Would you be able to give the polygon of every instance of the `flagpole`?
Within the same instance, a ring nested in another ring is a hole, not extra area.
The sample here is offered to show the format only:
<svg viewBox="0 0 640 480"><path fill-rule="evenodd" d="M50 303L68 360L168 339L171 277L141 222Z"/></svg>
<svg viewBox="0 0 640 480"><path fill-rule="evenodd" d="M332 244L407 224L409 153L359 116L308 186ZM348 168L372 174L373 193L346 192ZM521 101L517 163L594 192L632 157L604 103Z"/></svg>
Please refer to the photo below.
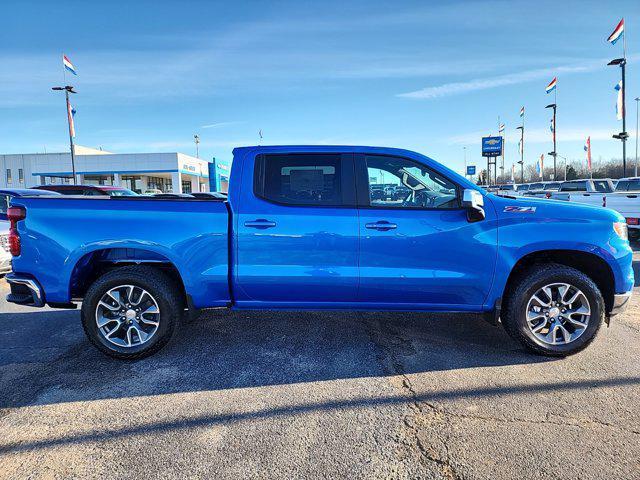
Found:
<svg viewBox="0 0 640 480"><path fill-rule="evenodd" d="M65 91L66 108L66 112L68 124L68 128L70 147L71 161L73 180L74 185L77 184L76 178L75 161L75 155L73 137L74 132L72 128L72 115L70 103L69 98L69 93L76 93L71 85L64 86L52 87L52 90L57 91Z"/></svg>
<svg viewBox="0 0 640 480"><path fill-rule="evenodd" d="M524 182L524 140L525 118L526 112L527 111L523 110L522 121L521 143L521 180L523 184Z"/></svg>
<svg viewBox="0 0 640 480"><path fill-rule="evenodd" d="M554 102L555 106L553 110L554 120L554 129L553 133L554 147L554 176L553 180L557 182L557 92L558 88L556 82L556 87L554 90Z"/></svg>
<svg viewBox="0 0 640 480"><path fill-rule="evenodd" d="M75 161L75 157L73 137L73 133L71 125L71 121L72 121L71 117L72 113L70 104L69 99L69 89L65 88L65 93L67 110L67 114L69 135L70 146L73 183L75 185L77 184L76 177Z"/></svg>

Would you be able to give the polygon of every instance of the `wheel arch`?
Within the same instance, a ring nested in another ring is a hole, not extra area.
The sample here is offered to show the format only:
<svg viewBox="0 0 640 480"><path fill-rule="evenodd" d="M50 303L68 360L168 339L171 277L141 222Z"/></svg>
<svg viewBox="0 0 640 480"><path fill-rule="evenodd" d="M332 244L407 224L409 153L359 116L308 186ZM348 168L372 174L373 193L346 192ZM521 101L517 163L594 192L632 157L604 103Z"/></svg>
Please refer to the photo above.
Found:
<svg viewBox="0 0 640 480"><path fill-rule="evenodd" d="M603 258L596 254L579 250L565 249L561 250L551 249L531 252L521 257L514 265L506 281L501 300L502 306L508 302L509 296L513 291L513 287L520 277L531 267L540 264L554 263L574 268L582 272L595 282L604 298L606 313L610 312L613 306L615 291L615 275L609 263Z"/></svg>
<svg viewBox="0 0 640 480"><path fill-rule="evenodd" d="M136 247L132 248L115 247L117 248L96 248L84 253L73 265L69 278L68 290L70 299L77 298L83 298L88 289L100 276L119 267L135 265L144 265L156 268L170 277L180 289L184 300L188 301L184 279L178 267L174 261L163 253L150 249Z"/></svg>

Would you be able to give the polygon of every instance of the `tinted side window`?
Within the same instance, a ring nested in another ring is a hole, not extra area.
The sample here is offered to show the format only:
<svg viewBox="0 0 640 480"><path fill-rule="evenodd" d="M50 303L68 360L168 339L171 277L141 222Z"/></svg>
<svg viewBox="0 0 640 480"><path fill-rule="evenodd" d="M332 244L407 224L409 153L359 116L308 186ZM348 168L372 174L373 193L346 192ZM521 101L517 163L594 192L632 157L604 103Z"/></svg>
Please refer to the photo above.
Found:
<svg viewBox="0 0 640 480"><path fill-rule="evenodd" d="M605 181L594 181L594 186L596 191L602 193L606 193L610 192L609 182Z"/></svg>
<svg viewBox="0 0 640 480"><path fill-rule="evenodd" d="M566 183L562 185L561 190L564 191L586 191L586 182L569 182L571 183Z"/></svg>
<svg viewBox="0 0 640 480"><path fill-rule="evenodd" d="M640 180L631 180L629 182L626 190L631 191L636 191L640 190Z"/></svg>
<svg viewBox="0 0 640 480"><path fill-rule="evenodd" d="M255 194L277 203L296 205L340 206L344 204L343 198L341 156L337 154L289 154L285 155L265 155L256 160L255 181Z"/></svg>
<svg viewBox="0 0 640 480"><path fill-rule="evenodd" d="M369 186L369 206L404 208L454 209L459 207L456 185L437 173L422 165L405 158L389 156L367 155L365 159Z"/></svg>
<svg viewBox="0 0 640 480"><path fill-rule="evenodd" d="M619 181L617 185L615 190L618 191L628 191L629 181Z"/></svg>

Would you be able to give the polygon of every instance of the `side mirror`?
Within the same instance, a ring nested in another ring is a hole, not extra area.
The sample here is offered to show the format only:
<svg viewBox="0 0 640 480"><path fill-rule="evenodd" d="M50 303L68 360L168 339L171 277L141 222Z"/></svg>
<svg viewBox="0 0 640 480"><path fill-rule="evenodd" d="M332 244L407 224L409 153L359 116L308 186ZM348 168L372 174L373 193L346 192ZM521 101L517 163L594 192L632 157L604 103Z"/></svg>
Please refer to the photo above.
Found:
<svg viewBox="0 0 640 480"><path fill-rule="evenodd" d="M465 189L463 192L463 199L462 201L463 207L467 209L467 217L469 222L477 222L485 219L484 202L484 197L479 191L472 189Z"/></svg>

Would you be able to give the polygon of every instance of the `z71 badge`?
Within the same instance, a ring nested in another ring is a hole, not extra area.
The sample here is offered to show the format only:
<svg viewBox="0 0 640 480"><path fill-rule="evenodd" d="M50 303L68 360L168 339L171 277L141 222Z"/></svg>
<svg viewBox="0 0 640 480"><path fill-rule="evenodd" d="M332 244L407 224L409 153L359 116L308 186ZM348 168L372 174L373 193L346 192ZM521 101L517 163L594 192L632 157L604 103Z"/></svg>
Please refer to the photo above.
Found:
<svg viewBox="0 0 640 480"><path fill-rule="evenodd" d="M537 207L529 206L506 206L503 211L505 212L516 213L535 213Z"/></svg>

